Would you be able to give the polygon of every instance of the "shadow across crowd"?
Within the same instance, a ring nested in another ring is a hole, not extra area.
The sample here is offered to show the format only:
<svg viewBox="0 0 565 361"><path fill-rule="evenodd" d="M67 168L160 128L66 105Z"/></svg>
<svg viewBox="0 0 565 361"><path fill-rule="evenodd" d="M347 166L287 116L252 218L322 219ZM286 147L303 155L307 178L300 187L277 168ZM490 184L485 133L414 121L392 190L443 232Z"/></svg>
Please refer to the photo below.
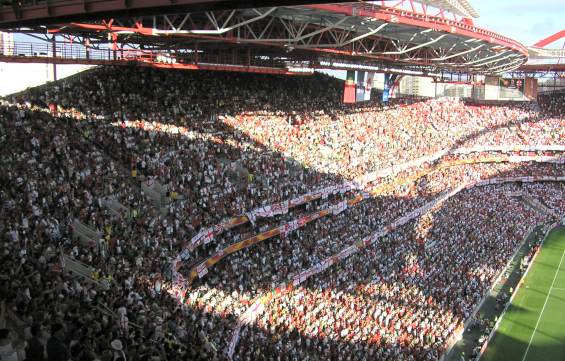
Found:
<svg viewBox="0 0 565 361"><path fill-rule="evenodd" d="M340 105L342 82L325 76L287 78L245 74L189 73L143 69L98 68L77 78L33 90L0 106L3 172L0 176L3 203L2 312L25 341L28 359L42 359L38 350L68 353L60 359L92 360L225 359L239 319L254 302L284 285L299 273L465 182L481 179L537 175L564 176L562 163L480 163L433 170L415 181L384 187L432 165L427 163L358 187L332 192L306 203L253 220L248 211L304 195L319 189L356 181L365 174L445 149L486 145L563 145L562 120L551 105L549 113L530 104L476 107L451 99L410 102L389 106L374 103L357 108ZM246 360L305 360L329 359L437 360L483 296L531 226L550 217L534 211L508 194L525 191L562 216L562 182L538 184L512 184L469 188L314 277L271 297L256 320L243 328L232 358ZM167 277L177 256L183 253L176 277L187 277L190 270L228 245L329 207L336 211L300 228L232 253L189 285ZM238 216L248 219L243 224L216 232L207 242L190 246L198 232ZM77 234L77 222L101 233L99 238L85 243ZM92 270L85 278L68 271L69 256ZM518 152L522 155L561 155L560 151ZM8 349L10 335L1 333L0 352ZM157 199L150 194L156 182L165 186ZM351 207L335 208L356 197L363 199ZM16 351L1 355L18 360Z"/></svg>

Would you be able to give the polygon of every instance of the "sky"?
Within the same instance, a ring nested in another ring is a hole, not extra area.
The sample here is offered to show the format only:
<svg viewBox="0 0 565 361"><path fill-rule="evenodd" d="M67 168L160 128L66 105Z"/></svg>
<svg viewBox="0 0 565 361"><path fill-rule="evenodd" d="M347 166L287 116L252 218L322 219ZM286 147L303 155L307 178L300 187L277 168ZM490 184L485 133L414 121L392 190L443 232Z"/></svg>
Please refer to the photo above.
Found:
<svg viewBox="0 0 565 361"><path fill-rule="evenodd" d="M479 27L488 29L518 41L527 46L532 45L538 41L561 30L565 29L565 0L559 0L468 0L469 4L479 13L480 17L474 20L475 25ZM562 48L564 38L548 46L554 48Z"/></svg>
<svg viewBox="0 0 565 361"><path fill-rule="evenodd" d="M6 63L0 62L0 96L4 96L21 91L29 87L37 86L53 80L52 64L22 63ZM62 65L57 65L57 76L60 79L91 67L83 65L70 65L68 64Z"/></svg>

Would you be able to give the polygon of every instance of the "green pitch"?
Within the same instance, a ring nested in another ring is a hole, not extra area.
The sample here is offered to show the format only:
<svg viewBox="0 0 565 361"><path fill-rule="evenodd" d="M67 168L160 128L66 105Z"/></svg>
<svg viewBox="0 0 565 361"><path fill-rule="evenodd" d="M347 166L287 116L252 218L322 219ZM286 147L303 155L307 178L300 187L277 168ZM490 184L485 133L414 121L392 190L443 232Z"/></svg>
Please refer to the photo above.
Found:
<svg viewBox="0 0 565 361"><path fill-rule="evenodd" d="M481 361L554 361L565 360L565 226L551 232L545 241L541 251L536 258L523 283L519 288L513 301L507 311L487 349Z"/></svg>

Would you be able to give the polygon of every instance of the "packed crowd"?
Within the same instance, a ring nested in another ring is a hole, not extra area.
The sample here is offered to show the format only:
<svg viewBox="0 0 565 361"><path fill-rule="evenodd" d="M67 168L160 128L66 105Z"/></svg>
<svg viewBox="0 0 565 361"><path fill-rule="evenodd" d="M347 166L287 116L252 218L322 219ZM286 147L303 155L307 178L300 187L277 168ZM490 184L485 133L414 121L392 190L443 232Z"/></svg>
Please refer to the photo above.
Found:
<svg viewBox="0 0 565 361"><path fill-rule="evenodd" d="M531 225L544 219L518 202L508 198L496 187L487 187L468 191L448 202L444 206L385 238L365 252L354 255L341 264L270 303L255 327L245 330L238 355L241 360L269 359L268 355L281 354L281 359L306 359L316 353L320 359L342 360L439 360L450 336L461 327L483 296Z"/></svg>
<svg viewBox="0 0 565 361"><path fill-rule="evenodd" d="M556 213L561 215L565 215L565 202L563 202L563 195L565 195L565 184L561 183L560 185L553 188L548 188L543 186L543 184L531 184L526 186L524 190L525 193L531 195L535 199L539 200L545 205L556 212Z"/></svg>
<svg viewBox="0 0 565 361"><path fill-rule="evenodd" d="M128 359L150 359L156 354L163 359L182 359L184 352L177 352L180 343L166 343L165 329L170 330L173 323L180 337L189 330L185 319L174 313L175 304L152 285L151 278L161 273L162 264L166 259L157 238L146 244L134 233L137 224L113 217L101 203L103 196L121 194L139 196L140 191L130 184L126 174L96 147L86 141L62 119L54 119L45 112L32 112L23 108L5 107L0 110L2 121L2 165L7 171L1 174L3 208L2 217L3 252L2 257L2 300L6 303L7 312L16 314L29 326L26 333L39 329L34 336L50 349L50 342L66 350L57 360L67 358L91 360L97 355L105 360L122 353L127 342ZM106 246L82 245L74 240L71 224L76 217L93 227L104 229L104 237L98 241ZM60 271L64 267L61 253L69 254L94 268L89 278L79 278Z"/></svg>
<svg viewBox="0 0 565 361"><path fill-rule="evenodd" d="M300 228L294 233L275 242L264 242L232 255L208 271L210 279L205 282L217 288L226 289L233 285L237 289L251 290L252 294L274 288L277 284L291 277L293 272L314 266L324 259L336 253L346 245L362 239L375 230L379 229L439 196L445 191L464 183L477 179L483 179L501 176L527 176L531 174L562 175L562 167L554 165L532 165L516 167L512 164L480 164L454 167L430 173L416 182L374 196L353 207L348 208L341 213L320 219L305 229Z"/></svg>
<svg viewBox="0 0 565 361"><path fill-rule="evenodd" d="M565 116L565 110L563 104L565 101L565 95L564 91L559 93L547 94L540 95L538 100L540 105L544 108L544 112L550 116L557 117L561 119Z"/></svg>
<svg viewBox="0 0 565 361"><path fill-rule="evenodd" d="M66 359L89 360L222 359L238 317L260 296L327 257L464 182L485 178L536 174L563 176L563 166L555 163L485 163L436 169L427 163L375 182L365 189L348 189L268 217L218 232L211 242L189 250L177 272L185 275L194 265L227 245L315 211L364 194L363 201L281 237L259 243L225 258L184 292L171 292L171 262L199 231L259 207L293 198L320 188L358 179L364 174L449 148L483 145L563 144L565 128L554 101L511 106L469 106L458 100L447 99L383 106L375 103L355 108L340 105L342 82L329 77L278 77L246 74L184 73L144 69L98 68L75 78L31 90L18 98L7 99L0 109L2 215L0 234L3 238L1 294L4 318L17 315L25 327L19 338L27 340L28 360L35 346L68 352ZM245 328L235 359L271 359L274 351L283 359L316 359L316 354L337 359L362 359L376 354L380 359L435 360L445 348L447 340L471 312L529 226L543 219L511 198L498 196L504 187L490 186L487 191L471 189L447 201L441 208L385 238L367 254L356 255L270 303L254 328ZM526 185L528 192L562 215L562 184ZM68 271L64 253L90 267L90 276L80 278ZM100 238L84 244L77 237L76 221L100 232ZM153 181L165 185L164 202L154 202L146 188ZM16 357L7 345L10 336L1 331L0 357ZM441 245L450 252L432 252ZM409 179L416 171L424 175Z"/></svg>

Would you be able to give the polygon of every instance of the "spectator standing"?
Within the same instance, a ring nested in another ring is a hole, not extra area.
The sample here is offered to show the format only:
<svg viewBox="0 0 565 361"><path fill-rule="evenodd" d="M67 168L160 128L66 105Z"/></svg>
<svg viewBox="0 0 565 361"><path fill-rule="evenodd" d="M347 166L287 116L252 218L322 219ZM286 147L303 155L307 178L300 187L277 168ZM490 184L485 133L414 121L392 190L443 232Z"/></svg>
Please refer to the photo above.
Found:
<svg viewBox="0 0 565 361"><path fill-rule="evenodd" d="M6 329L0 329L0 360L5 361L19 361L18 353L16 349L13 347L10 330Z"/></svg>
<svg viewBox="0 0 565 361"><path fill-rule="evenodd" d="M63 325L59 323L54 323L51 328L51 336L47 342L47 351L48 361L68 361L70 356L69 352L67 347L63 341L64 340L65 330Z"/></svg>
<svg viewBox="0 0 565 361"><path fill-rule="evenodd" d="M33 324L31 327L31 333L32 337L28 340L28 344L26 348L26 361L43 361L44 357L45 347L39 339L41 331L41 326L38 324Z"/></svg>

